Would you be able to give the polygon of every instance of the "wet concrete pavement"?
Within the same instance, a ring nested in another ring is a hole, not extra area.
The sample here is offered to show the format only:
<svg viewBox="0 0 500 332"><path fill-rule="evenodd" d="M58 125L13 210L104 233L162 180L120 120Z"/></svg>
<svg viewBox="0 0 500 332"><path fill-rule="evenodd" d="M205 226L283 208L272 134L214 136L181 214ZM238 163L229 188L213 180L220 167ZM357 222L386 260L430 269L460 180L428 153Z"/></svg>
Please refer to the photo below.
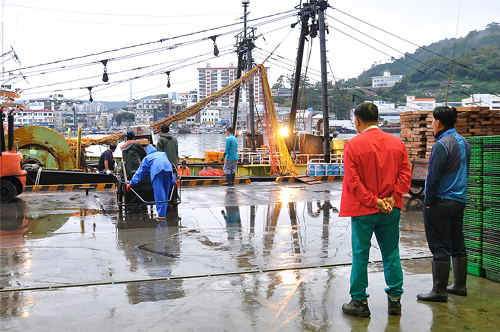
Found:
<svg viewBox="0 0 500 332"><path fill-rule="evenodd" d="M351 298L348 293L351 257L350 242L350 218L338 218L342 182L330 182L312 186L298 183L255 183L228 188L213 186L183 188L182 203L167 218L167 222L156 222L154 208L122 212L117 209L114 191L92 192L87 196L82 192L25 193L12 203L1 205L2 232L0 239L0 331L88 331L431 331L452 331L497 330L500 322L500 284L486 279L468 275L469 297L450 296L448 303L425 303L416 301L416 294L431 289L430 261L422 221L422 202L418 199L406 200L401 219L401 255L405 278L402 316L388 316L381 257L374 239L370 256L368 293L371 318L350 317L341 312L341 306Z"/></svg>

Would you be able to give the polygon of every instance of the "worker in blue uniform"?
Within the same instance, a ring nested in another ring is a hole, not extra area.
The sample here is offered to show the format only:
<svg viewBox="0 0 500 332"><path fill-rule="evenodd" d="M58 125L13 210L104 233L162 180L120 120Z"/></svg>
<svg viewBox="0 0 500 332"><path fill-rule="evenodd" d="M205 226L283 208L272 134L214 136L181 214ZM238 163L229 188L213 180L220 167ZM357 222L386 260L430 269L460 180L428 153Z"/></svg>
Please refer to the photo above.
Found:
<svg viewBox="0 0 500 332"><path fill-rule="evenodd" d="M147 154L127 186L127 191L129 191L131 186L136 185L149 170L154 193L155 202L165 202L163 203L156 203L156 206L159 220L165 220L168 204L168 194L171 186L176 183L171 164L165 152L159 152L151 145L147 145Z"/></svg>

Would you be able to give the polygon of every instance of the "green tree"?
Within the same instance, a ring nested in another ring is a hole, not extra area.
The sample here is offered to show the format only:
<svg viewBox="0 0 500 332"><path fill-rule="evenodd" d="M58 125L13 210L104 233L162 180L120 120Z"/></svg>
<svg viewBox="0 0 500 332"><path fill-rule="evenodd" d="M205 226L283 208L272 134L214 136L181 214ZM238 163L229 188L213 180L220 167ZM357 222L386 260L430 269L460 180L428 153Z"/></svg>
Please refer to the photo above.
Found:
<svg viewBox="0 0 500 332"><path fill-rule="evenodd" d="M276 82L272 87L273 89L284 88L286 87L285 84L286 77L284 75L280 75Z"/></svg>

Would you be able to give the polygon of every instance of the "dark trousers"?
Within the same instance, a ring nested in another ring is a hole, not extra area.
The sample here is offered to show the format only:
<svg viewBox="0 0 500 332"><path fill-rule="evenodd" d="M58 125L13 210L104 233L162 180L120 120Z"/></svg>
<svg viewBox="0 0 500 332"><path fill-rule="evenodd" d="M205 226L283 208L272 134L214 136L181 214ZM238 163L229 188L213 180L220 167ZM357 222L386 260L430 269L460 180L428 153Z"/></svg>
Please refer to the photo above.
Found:
<svg viewBox="0 0 500 332"><path fill-rule="evenodd" d="M434 261L449 261L451 257L466 257L467 255L464 241L463 228L463 215L465 207L465 203L453 200L437 198L434 204L428 208L424 206L423 212L425 229L428 245L431 252L432 252Z"/></svg>
<svg viewBox="0 0 500 332"><path fill-rule="evenodd" d="M114 171L115 161L116 160L108 160L108 166L109 170L113 172ZM98 164L98 169L99 171L103 171L105 168L104 164Z"/></svg>

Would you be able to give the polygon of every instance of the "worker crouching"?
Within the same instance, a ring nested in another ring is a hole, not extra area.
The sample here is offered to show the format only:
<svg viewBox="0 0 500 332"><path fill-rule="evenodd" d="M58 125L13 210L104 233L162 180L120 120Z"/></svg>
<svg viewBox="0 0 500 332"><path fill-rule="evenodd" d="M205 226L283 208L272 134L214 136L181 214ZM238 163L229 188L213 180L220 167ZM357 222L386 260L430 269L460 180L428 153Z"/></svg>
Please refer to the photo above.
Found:
<svg viewBox="0 0 500 332"><path fill-rule="evenodd" d="M154 194L155 203L159 220L165 220L168 204L168 194L170 190L170 187L176 183L171 164L165 152L158 152L153 146L149 145L147 147L147 155L142 161L138 169L127 186L127 191L129 191L131 186L135 186L144 176L149 171Z"/></svg>

